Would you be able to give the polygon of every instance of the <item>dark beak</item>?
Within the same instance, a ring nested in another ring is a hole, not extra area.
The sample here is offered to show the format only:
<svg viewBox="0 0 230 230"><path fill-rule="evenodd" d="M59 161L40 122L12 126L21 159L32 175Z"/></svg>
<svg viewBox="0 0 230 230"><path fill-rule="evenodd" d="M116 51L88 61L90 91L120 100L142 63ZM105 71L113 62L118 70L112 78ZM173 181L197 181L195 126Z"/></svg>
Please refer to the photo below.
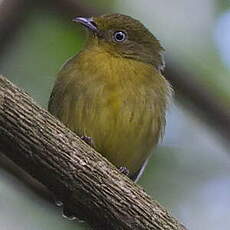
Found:
<svg viewBox="0 0 230 230"><path fill-rule="evenodd" d="M98 30L95 23L92 18L77 17L73 19L73 21L81 24L87 28L88 29L95 32L98 32Z"/></svg>

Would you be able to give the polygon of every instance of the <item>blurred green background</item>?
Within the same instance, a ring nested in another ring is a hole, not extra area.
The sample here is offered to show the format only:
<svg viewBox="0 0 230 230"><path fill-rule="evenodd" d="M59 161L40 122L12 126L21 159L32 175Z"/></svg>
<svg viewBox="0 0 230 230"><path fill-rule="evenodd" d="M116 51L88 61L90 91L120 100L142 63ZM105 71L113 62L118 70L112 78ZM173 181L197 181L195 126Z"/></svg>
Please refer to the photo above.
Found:
<svg viewBox="0 0 230 230"><path fill-rule="evenodd" d="M0 11L1 15L0 24L0 72L20 87L24 89L42 106L46 107L56 74L65 60L80 50L85 38L85 31L77 25L71 22L73 16L85 16L107 12L118 12L127 14L141 20L154 34L162 43L166 50L165 55L169 68L167 75L175 89L175 100L168 113L167 124L165 138L153 155L139 183L145 190L162 204L190 229L195 230L228 230L230 225L230 153L229 146L230 128L229 124L230 110L230 2L226 0L196 0L192 1L186 0L141 0L116 0L110 1L100 0L92 1L62 0L52 1L0 0ZM13 174L0 165L0 230L7 230L15 229L22 230L56 230L89 229L86 224L75 221L69 221L61 217L61 209L45 200L19 179ZM178 79L176 73L182 77Z"/></svg>

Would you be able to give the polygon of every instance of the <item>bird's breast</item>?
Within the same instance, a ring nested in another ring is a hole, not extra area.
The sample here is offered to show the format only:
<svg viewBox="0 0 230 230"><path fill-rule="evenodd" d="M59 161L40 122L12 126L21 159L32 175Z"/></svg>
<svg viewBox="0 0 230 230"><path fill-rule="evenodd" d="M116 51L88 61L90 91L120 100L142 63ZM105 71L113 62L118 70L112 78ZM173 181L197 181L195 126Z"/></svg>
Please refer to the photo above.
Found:
<svg viewBox="0 0 230 230"><path fill-rule="evenodd" d="M62 92L63 104L66 97L69 102L65 110L69 110L68 115L65 114L66 124L68 127L80 135L91 136L95 144L95 148L117 166L125 166L133 173L140 168L143 163L148 156L158 140L164 125L164 116L167 97L164 88L166 85L166 81L151 65L132 60L112 56L109 54L101 52L91 53L90 56L87 52L81 53L77 58L69 61L60 73L59 78L68 73L70 79Z"/></svg>

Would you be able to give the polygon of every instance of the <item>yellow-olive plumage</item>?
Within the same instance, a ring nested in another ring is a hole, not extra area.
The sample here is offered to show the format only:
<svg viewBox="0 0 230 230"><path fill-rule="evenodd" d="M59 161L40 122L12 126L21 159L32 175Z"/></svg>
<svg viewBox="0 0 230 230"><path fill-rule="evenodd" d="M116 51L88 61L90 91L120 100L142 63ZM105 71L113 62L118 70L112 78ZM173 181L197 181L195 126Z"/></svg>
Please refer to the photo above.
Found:
<svg viewBox="0 0 230 230"><path fill-rule="evenodd" d="M136 179L140 170L156 145L164 129L165 123L165 112L170 94L170 86L160 72L163 67L163 63L161 55L162 48L159 43L151 33L138 21L128 16L117 14L88 18L76 18L76 21L81 23L89 29L89 38L86 47L63 66L58 75L49 103L49 111L64 123L68 127L79 135L91 137L94 144L94 148L102 154L109 160L118 167L126 167L129 171L129 175L132 179Z"/></svg>

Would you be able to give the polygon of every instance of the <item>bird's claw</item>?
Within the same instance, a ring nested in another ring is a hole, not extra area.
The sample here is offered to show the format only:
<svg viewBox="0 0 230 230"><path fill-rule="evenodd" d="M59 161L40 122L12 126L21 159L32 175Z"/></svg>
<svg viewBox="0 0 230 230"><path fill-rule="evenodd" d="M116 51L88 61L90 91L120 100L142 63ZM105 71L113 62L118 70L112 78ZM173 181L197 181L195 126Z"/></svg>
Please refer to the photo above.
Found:
<svg viewBox="0 0 230 230"><path fill-rule="evenodd" d="M92 138L88 136L81 136L81 139L86 143L92 147L93 147L94 143Z"/></svg>
<svg viewBox="0 0 230 230"><path fill-rule="evenodd" d="M127 176L129 175L129 171L128 168L124 167L120 167L119 170L121 173Z"/></svg>

